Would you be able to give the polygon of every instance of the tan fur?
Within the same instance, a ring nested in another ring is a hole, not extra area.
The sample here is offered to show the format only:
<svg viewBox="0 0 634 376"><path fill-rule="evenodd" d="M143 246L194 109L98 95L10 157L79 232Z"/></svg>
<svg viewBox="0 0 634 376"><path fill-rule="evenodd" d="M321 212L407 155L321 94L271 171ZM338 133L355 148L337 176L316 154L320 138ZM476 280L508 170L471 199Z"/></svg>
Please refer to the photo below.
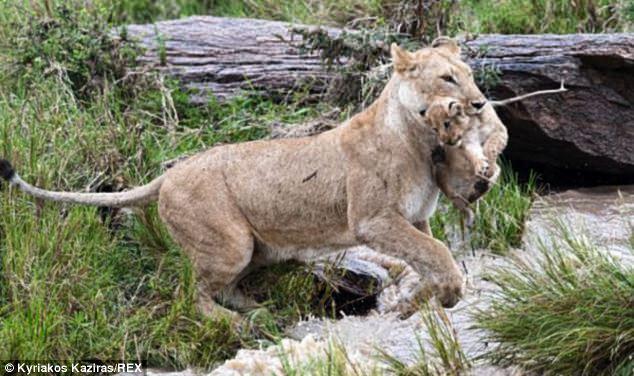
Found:
<svg viewBox="0 0 634 376"><path fill-rule="evenodd" d="M487 104L484 108L481 114L479 114L476 120L478 122L473 127L479 131L473 133L473 139L468 135L465 141L466 148L474 142L473 140L477 140L482 147L483 153L491 167L496 163L497 158L507 145L508 139L508 133L506 128L500 120L491 104ZM487 171L487 177L491 177L495 174L495 170Z"/></svg>
<svg viewBox="0 0 634 376"><path fill-rule="evenodd" d="M483 139L485 159L489 165L484 176L479 169L482 157L474 157L473 150L466 146L472 141L464 139L470 135L463 135L463 143L460 147L443 146L445 160L434 166L436 179L440 189L458 208L470 214L468 205L473 203L489 190L499 176L500 169L496 162L497 157L505 147L508 137L506 129L491 105L486 105L481 114L469 117L470 129L467 133L472 132L478 137L489 137Z"/></svg>
<svg viewBox="0 0 634 376"><path fill-rule="evenodd" d="M465 104L484 99L474 83L470 68L460 60L456 50L445 44L411 53L393 45L392 50L396 72L376 102L337 128L312 137L259 141L214 147L177 164L162 177L158 201L160 215L172 236L190 258L197 274L200 305L204 312L211 313L215 308L212 299L234 290L235 284L250 268L284 259L306 259L349 246L364 244L383 254L404 260L424 278L426 290L436 295L444 306L452 307L462 295L463 277L449 250L431 236L426 221L434 211L439 192L433 175L450 176L459 182L460 176L432 167L431 152L438 142L436 136L424 123L420 113L428 107L432 96L438 95L456 98ZM452 168L450 160L444 166Z"/></svg>
<svg viewBox="0 0 634 376"><path fill-rule="evenodd" d="M493 174L488 171L489 165L494 165L498 156L506 145L508 138L507 131L489 104L485 107L482 114L470 116L465 115L462 104L453 98L440 97L434 99L425 117L426 121L438 135L441 142L451 147L458 147L467 150L466 156L474 166L477 174L489 177ZM490 120L484 120L483 116Z"/></svg>
<svg viewBox="0 0 634 376"><path fill-rule="evenodd" d="M480 100L482 95L474 84L469 68L454 55L443 50L425 49L412 54L394 46L393 53L396 72L375 104L339 127L313 137L254 142L217 147L193 157L168 171L159 198L160 214L174 237L190 256L197 271L203 297L210 299L235 280L249 264L259 265L283 259L306 259L325 252L363 243L382 253L405 260L425 279L427 289L435 293L445 306L453 306L462 294L462 275L449 251L443 244L411 224L425 222L434 211L438 194L432 173L431 149L436 143L435 135L425 127L419 112L428 106L427 98L439 93L469 100ZM441 77L448 74L456 77L457 84L449 84Z"/></svg>
<svg viewBox="0 0 634 376"><path fill-rule="evenodd" d="M462 104L453 98L445 97L438 97L433 99L432 103L425 114L425 120L430 127L437 133L442 144L453 146L460 146L464 133L468 131L472 124L470 117L466 115Z"/></svg>
<svg viewBox="0 0 634 376"><path fill-rule="evenodd" d="M391 47L395 71L406 80L399 85L398 95L403 106L411 112L421 112L427 110L434 97L451 97L465 105L465 111L470 115L480 113L483 105L487 102L485 98L473 81L473 73L469 66L460 59L460 50L454 41L447 38L441 38L442 42L435 41L439 47L422 49L413 53L403 50L394 43Z"/></svg>

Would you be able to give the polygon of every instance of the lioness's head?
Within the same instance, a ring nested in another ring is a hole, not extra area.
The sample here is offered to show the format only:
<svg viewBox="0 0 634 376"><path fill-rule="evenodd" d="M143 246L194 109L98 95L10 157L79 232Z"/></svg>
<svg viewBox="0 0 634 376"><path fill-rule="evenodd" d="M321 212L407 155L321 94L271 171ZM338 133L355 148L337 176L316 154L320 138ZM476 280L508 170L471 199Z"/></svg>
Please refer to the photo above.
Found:
<svg viewBox="0 0 634 376"><path fill-rule="evenodd" d="M486 99L474 82L472 71L468 65L461 60L459 47L455 41L449 38L442 37L435 40L430 47L419 50L415 52L410 52L401 48L395 44L390 45L395 74L400 78L398 82L398 98L403 106L413 112L424 114L428 108L433 96L451 97L462 103L467 113L472 114L479 113L486 103Z"/></svg>
<svg viewBox="0 0 634 376"><path fill-rule="evenodd" d="M453 98L447 97L435 97L432 101L424 116L426 122L437 134L441 143L451 146L460 146L463 134L470 128L470 118L465 113L463 104Z"/></svg>

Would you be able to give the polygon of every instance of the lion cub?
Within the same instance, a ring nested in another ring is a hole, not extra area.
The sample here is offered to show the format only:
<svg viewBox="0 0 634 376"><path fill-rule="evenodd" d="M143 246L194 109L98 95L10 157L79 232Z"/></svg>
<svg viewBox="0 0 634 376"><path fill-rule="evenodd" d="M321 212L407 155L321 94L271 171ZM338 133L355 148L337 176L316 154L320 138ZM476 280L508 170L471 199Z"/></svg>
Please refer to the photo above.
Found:
<svg viewBox="0 0 634 376"><path fill-rule="evenodd" d="M492 183L497 177L499 170L496 164L497 157L505 147L508 137L506 129L499 121L490 121L493 111L489 104L481 114L469 116L465 113L463 105L456 99L449 97L437 97L432 102L424 116L426 122L437 134L442 146L454 149L467 166L471 168L475 176L479 177ZM470 199L457 192L448 185L440 184L441 190L465 215L469 224L473 218L473 213L469 207Z"/></svg>
<svg viewBox="0 0 634 376"><path fill-rule="evenodd" d="M450 147L459 147L465 149L466 155L472 163L477 174L485 175L488 165L488 161L484 154L483 141L481 138L482 133L478 126L480 124L465 114L463 105L455 99L448 97L439 97L434 100L425 113L425 119L427 123L437 134L442 145L446 145Z"/></svg>
<svg viewBox="0 0 634 376"><path fill-rule="evenodd" d="M465 149L469 158L475 167L475 172L487 178L491 177L493 172L489 167L495 165L497 157L505 147L508 139L506 128L498 121L486 121L493 110L488 103L482 113L470 116L466 115L463 104L456 99L448 97L436 97L425 113L425 120L436 132L442 144L451 147L459 147Z"/></svg>

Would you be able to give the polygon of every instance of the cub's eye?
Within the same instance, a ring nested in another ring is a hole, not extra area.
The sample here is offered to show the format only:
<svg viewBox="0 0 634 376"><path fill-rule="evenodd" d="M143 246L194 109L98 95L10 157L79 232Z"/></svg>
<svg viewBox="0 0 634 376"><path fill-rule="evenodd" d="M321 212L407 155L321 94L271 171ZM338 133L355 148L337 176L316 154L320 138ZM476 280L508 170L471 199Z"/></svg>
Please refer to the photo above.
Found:
<svg viewBox="0 0 634 376"><path fill-rule="evenodd" d="M456 84L456 82L453 76L449 75L444 75L440 77L444 80L444 81L449 83Z"/></svg>
<svg viewBox="0 0 634 376"><path fill-rule="evenodd" d="M450 122L448 121L446 121L443 123L446 130L447 129L450 127Z"/></svg>

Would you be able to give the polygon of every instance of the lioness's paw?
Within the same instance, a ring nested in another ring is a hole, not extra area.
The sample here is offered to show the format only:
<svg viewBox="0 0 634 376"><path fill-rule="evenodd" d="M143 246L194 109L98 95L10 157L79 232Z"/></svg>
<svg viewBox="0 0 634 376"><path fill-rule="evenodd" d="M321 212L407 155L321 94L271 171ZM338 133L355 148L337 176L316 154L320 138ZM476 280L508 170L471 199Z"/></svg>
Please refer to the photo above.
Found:
<svg viewBox="0 0 634 376"><path fill-rule="evenodd" d="M464 284L462 275L457 275L446 278L448 277L443 278L442 282L436 283L432 285L432 290L439 301L444 308L452 308L458 303L463 296L464 292Z"/></svg>

